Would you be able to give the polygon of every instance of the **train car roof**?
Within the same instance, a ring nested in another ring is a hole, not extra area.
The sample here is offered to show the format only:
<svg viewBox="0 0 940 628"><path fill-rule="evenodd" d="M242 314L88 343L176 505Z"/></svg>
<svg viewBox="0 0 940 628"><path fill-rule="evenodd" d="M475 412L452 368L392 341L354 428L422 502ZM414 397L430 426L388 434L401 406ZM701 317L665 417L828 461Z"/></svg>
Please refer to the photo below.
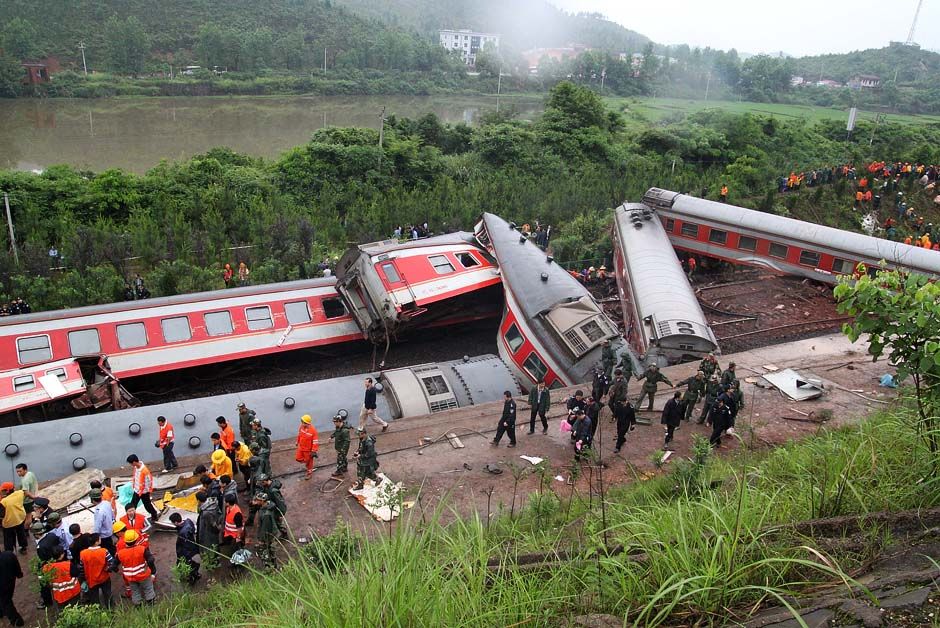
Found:
<svg viewBox="0 0 940 628"><path fill-rule="evenodd" d="M885 260L890 264L933 274L940 275L940 255L935 251L817 224L685 195L652 187L643 197L643 202L652 207L663 207L672 208L691 217L698 217L707 222L718 222L764 234L813 244L820 247L842 251L851 259L853 255L876 260Z"/></svg>
<svg viewBox="0 0 940 628"><path fill-rule="evenodd" d="M396 240L388 240L360 245L356 249L370 255L377 255L396 251L444 245L477 245L472 233L464 232L454 232L415 240L400 241Z"/></svg>
<svg viewBox="0 0 940 628"><path fill-rule="evenodd" d="M627 264L633 295L641 317L653 315L660 321L678 320L691 322L707 329L707 320L689 283L660 220L654 215L641 221L639 228L635 227L631 218L631 210L645 210L650 215L649 207L642 204L624 204L615 211L615 225L618 232L618 239Z"/></svg>
<svg viewBox="0 0 940 628"><path fill-rule="evenodd" d="M335 284L335 277L323 278L264 284L169 296L71 308L38 312L29 314L15 315L0 318L0 328L19 324L45 321L132 310L144 310L163 306L225 299L242 296L260 295L319 287L332 288Z"/></svg>

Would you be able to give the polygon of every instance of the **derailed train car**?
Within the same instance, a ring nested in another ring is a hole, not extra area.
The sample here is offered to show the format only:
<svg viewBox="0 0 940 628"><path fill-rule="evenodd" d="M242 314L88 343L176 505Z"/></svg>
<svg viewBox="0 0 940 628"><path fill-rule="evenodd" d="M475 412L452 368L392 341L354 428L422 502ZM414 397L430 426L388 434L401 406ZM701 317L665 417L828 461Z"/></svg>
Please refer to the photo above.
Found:
<svg viewBox="0 0 940 628"><path fill-rule="evenodd" d="M603 344L609 341L618 361L625 356L638 368L638 363L614 324L583 285L557 264L514 226L494 214L484 213L475 230L477 239L498 261L506 301L497 341L500 355L526 389L543 380L549 387L561 387L589 381L594 368L602 363Z"/></svg>
<svg viewBox="0 0 940 628"><path fill-rule="evenodd" d="M612 230L614 247L613 251L614 269L623 310L625 337L633 349L645 363L661 365L700 358L718 350L718 344L688 280L660 222L647 205L627 203L617 209Z"/></svg>
<svg viewBox="0 0 940 628"><path fill-rule="evenodd" d="M897 242L681 194L652 187L643 197L643 203L657 212L674 247L681 250L704 255L730 262L761 267L778 273L801 276L828 283L836 283L841 275L853 275L859 262L876 268L883 259L889 268L896 268L940 278L940 254L934 251Z"/></svg>
<svg viewBox="0 0 940 628"><path fill-rule="evenodd" d="M153 446L157 436L156 416L164 415L175 427L177 455L211 454L210 434L217 430L216 416L235 417L237 403L243 402L254 410L276 440L295 436L300 416L310 413L318 430L328 432L332 430L331 418L342 408L348 411L351 423L355 425L364 396L364 377L374 377L383 387L377 399L379 417L389 420L434 413L502 399L503 391L519 392L519 386L507 366L494 354L292 385L176 402L3 428L0 443L11 477L17 462L28 460L30 468L44 478L57 478L87 467L106 469L124 466L127 454L136 453L145 461L160 459L160 451Z"/></svg>
<svg viewBox="0 0 940 628"><path fill-rule="evenodd" d="M470 233L458 232L424 239L402 242L391 240L361 245L346 252L337 266L337 288L362 331L363 337L377 343L386 343L403 331L419 326L432 326L443 321L450 324L498 316L500 311L500 279L492 260L477 244Z"/></svg>

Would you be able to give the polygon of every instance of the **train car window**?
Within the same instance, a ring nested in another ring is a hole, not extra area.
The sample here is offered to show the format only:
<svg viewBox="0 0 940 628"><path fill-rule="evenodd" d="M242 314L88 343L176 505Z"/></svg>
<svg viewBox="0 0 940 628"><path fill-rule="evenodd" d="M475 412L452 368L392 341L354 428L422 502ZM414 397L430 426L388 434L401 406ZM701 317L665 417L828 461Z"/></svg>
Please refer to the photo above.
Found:
<svg viewBox="0 0 940 628"><path fill-rule="evenodd" d="M756 238L741 235L743 236L740 236L737 248L741 250L750 251L756 251L757 242Z"/></svg>
<svg viewBox="0 0 940 628"><path fill-rule="evenodd" d="M422 378L421 379L422 383L430 396L434 396L444 394L448 394L450 390L446 382L442 376L438 375L434 375Z"/></svg>
<svg viewBox="0 0 940 628"><path fill-rule="evenodd" d="M665 225L665 230L668 232L674 232L675 228L675 220L667 217Z"/></svg>
<svg viewBox="0 0 940 628"><path fill-rule="evenodd" d="M814 267L818 267L820 260L820 254L817 252L804 250L800 252L799 263L805 265Z"/></svg>
<svg viewBox="0 0 940 628"><path fill-rule="evenodd" d="M542 381L549 370L535 352L531 352L524 362L523 366L533 378L536 381Z"/></svg>
<svg viewBox="0 0 940 628"><path fill-rule="evenodd" d="M270 307L266 306L252 307L246 309L246 316L249 330L259 330L273 328L273 322Z"/></svg>
<svg viewBox="0 0 940 628"><path fill-rule="evenodd" d="M436 273L440 275L444 275L452 273L455 271L454 267L447 258L445 255L435 255L428 258Z"/></svg>
<svg viewBox="0 0 940 628"><path fill-rule="evenodd" d="M770 256L779 258L784 259L787 257L788 250L787 246L776 243L771 243L769 251Z"/></svg>
<svg viewBox="0 0 940 628"><path fill-rule="evenodd" d="M564 386L560 380L556 378L548 387L549 389L554 390L559 389L564 387Z"/></svg>
<svg viewBox="0 0 940 628"><path fill-rule="evenodd" d="M49 337L46 335L18 338L16 342L19 362L24 364L48 361L52 359L52 354Z"/></svg>
<svg viewBox="0 0 940 628"><path fill-rule="evenodd" d="M465 268L470 268L481 265L480 263L470 252L465 252L457 254L457 258L461 265Z"/></svg>
<svg viewBox="0 0 940 628"><path fill-rule="evenodd" d="M306 301L299 301L297 302L293 302L285 303L285 312L289 325L296 325L308 323L312 320L308 305Z"/></svg>
<svg viewBox="0 0 940 628"><path fill-rule="evenodd" d="M72 331L68 333L68 338L71 354L75 356L90 355L99 354L101 351L99 335L97 329L86 329L84 330Z"/></svg>
<svg viewBox="0 0 940 628"><path fill-rule="evenodd" d="M207 334L213 336L227 335L233 333L234 329L230 312L226 310L213 312L204 314L204 318Z"/></svg>
<svg viewBox="0 0 940 628"><path fill-rule="evenodd" d="M119 346L123 349L131 349L147 346L147 333L143 322L136 322L134 323L120 324L116 326L116 333Z"/></svg>
<svg viewBox="0 0 940 628"><path fill-rule="evenodd" d="M399 274L393 263L389 262L388 263L382 264L381 268L388 282L392 283L396 283L402 281Z"/></svg>
<svg viewBox="0 0 940 628"><path fill-rule="evenodd" d="M345 306L340 298L329 298L322 300L322 305L325 317L328 319L343 317L347 313Z"/></svg>
<svg viewBox="0 0 940 628"><path fill-rule="evenodd" d="M511 324L507 330L504 337L509 345L511 352L514 353L524 344L524 339L515 324Z"/></svg>
<svg viewBox="0 0 940 628"><path fill-rule="evenodd" d="M174 317L161 319L161 327L165 342L170 343L187 341L191 339L191 329L188 320L186 316Z"/></svg>
<svg viewBox="0 0 940 628"><path fill-rule="evenodd" d="M35 378L31 375L26 375L13 378L13 386L14 392L18 392L32 389L36 387Z"/></svg>
<svg viewBox="0 0 940 628"><path fill-rule="evenodd" d="M681 235L686 236L697 238L699 231L699 225L692 223L683 223L681 227Z"/></svg>
<svg viewBox="0 0 940 628"><path fill-rule="evenodd" d="M601 339L604 335L604 331L596 321L593 320L581 326L581 330L592 344Z"/></svg>
<svg viewBox="0 0 940 628"><path fill-rule="evenodd" d="M832 270L833 272L843 274L852 274L853 270L853 266L852 262L839 258L833 258Z"/></svg>
<svg viewBox="0 0 940 628"><path fill-rule="evenodd" d="M566 332L563 335L573 351L579 357L588 351L588 345L584 341L577 329L571 329Z"/></svg>
<svg viewBox="0 0 940 628"><path fill-rule="evenodd" d="M728 233L725 231L714 229L710 229L709 238L709 242L721 245L726 245Z"/></svg>
<svg viewBox="0 0 940 628"><path fill-rule="evenodd" d="M46 375L53 375L60 381L67 381L67 374L65 368L57 368L46 371Z"/></svg>

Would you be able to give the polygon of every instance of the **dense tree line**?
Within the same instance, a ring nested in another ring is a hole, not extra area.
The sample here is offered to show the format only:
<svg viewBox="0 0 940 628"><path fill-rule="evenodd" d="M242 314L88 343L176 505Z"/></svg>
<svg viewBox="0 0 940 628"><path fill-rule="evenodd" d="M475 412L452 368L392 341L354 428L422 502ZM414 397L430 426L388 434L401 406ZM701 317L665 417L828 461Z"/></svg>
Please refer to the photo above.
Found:
<svg viewBox="0 0 940 628"><path fill-rule="evenodd" d="M324 256L336 257L351 243L387 238L397 225L428 222L434 231L471 228L481 211L490 211L520 221L540 220L555 225L554 252L560 261L596 259L604 254L608 210L654 186L693 192L727 182L733 200L781 212L818 212L824 198L805 206L797 195L785 206L763 200L781 172L873 157L939 161L940 130L888 124L880 127L873 146L845 142L843 126L827 122L812 124L709 110L657 127L606 109L596 93L566 81L551 90L543 116L532 123L515 120L511 113L489 114L479 127L443 124L432 114L416 119L388 118L382 147L376 129L328 128L316 131L308 142L269 162L219 148L181 163L163 163L141 177L116 169L94 174L59 165L40 174L0 171L0 189L10 193L19 247L19 265L14 264L5 233L0 261L0 301L22 295L37 308L54 308L110 301L121 296L124 281L141 271L155 296L222 287L221 264L247 260L254 281L265 282L312 276ZM805 214L809 218L852 228L859 219L839 197L832 196L832 215ZM65 268L50 271L49 248L56 247Z"/></svg>

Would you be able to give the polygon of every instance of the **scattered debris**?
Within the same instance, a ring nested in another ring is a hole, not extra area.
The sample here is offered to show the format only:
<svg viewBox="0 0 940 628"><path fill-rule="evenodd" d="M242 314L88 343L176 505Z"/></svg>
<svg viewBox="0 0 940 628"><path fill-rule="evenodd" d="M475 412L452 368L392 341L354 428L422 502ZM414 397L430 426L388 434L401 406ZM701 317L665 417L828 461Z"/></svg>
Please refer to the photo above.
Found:
<svg viewBox="0 0 940 628"><path fill-rule="evenodd" d="M779 368L775 365L771 363L769 364L762 365L762 368L769 372L775 372L779 370Z"/></svg>
<svg viewBox="0 0 940 628"><path fill-rule="evenodd" d="M393 482L383 473L378 473L381 482L377 484L367 478L361 491L351 487L348 492L377 520L388 522L398 517L401 508L407 507L414 502L399 502L399 496L402 490L402 484Z"/></svg>
<svg viewBox="0 0 940 628"><path fill-rule="evenodd" d="M890 374L885 374L880 378L879 382L880 386L895 389L893 388L897 388L897 383L894 376Z"/></svg>
<svg viewBox="0 0 940 628"><path fill-rule="evenodd" d="M48 499L53 510L60 510L87 496L90 481L104 481L105 473L99 469L86 469L74 473L42 489L42 496Z"/></svg>
<svg viewBox="0 0 940 628"><path fill-rule="evenodd" d="M804 401L820 397L824 392L821 379L815 378L806 378L790 368L778 372L765 374L762 378L788 397L796 401Z"/></svg>
<svg viewBox="0 0 940 628"><path fill-rule="evenodd" d="M491 474L498 475L503 473L503 471L497 464L493 463L488 463L482 468L487 472Z"/></svg>
<svg viewBox="0 0 940 628"><path fill-rule="evenodd" d="M455 433L451 432L446 434L446 437L454 449L460 449L465 447L464 445L460 440Z"/></svg>
<svg viewBox="0 0 940 628"><path fill-rule="evenodd" d="M537 465L545 459L539 457L523 455L520 455L520 458L529 462L533 465Z"/></svg>

